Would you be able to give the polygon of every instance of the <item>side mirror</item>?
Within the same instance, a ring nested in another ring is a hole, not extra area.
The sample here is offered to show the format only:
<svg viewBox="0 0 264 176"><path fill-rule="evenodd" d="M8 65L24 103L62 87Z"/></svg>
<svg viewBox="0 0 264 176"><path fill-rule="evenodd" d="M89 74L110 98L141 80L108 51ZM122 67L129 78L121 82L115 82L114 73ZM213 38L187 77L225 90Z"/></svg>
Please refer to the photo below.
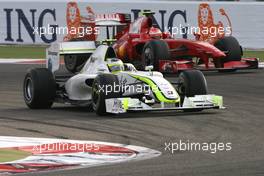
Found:
<svg viewBox="0 0 264 176"><path fill-rule="evenodd" d="M150 66L146 66L145 69L147 71L152 71L154 69L153 65L148 65Z"/></svg>
<svg viewBox="0 0 264 176"><path fill-rule="evenodd" d="M137 71L133 64L128 63L124 63L125 69L125 71L135 71L133 72Z"/></svg>

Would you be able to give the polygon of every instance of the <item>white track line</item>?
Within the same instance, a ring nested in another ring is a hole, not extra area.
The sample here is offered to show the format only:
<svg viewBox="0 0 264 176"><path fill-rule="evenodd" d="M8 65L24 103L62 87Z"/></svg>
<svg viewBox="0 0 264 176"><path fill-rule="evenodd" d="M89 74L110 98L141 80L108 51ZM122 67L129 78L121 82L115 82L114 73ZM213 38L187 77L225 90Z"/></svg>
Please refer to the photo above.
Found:
<svg viewBox="0 0 264 176"><path fill-rule="evenodd" d="M45 59L28 59L20 58L22 59L7 58L0 58L0 64L17 64L25 62L39 62L43 61L44 63Z"/></svg>

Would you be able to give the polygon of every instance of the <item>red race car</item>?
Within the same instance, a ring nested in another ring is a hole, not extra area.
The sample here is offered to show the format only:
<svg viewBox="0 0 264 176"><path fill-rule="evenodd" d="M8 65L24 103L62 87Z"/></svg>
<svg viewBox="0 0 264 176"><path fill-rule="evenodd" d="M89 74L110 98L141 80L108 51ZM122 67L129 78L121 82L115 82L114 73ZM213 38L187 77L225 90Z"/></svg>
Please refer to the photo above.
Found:
<svg viewBox="0 0 264 176"><path fill-rule="evenodd" d="M230 71L245 68L258 68L258 58L242 58L243 53L242 48L236 39L231 36L221 38L212 44L207 42L185 39L175 39L167 32L161 32L161 30L153 25L153 12L144 12L142 16L138 18L133 22L128 24L123 30L118 32L115 37L117 40L113 45L118 57L126 62L130 62L134 64L138 70L142 70L149 65L153 65L155 70L163 72L171 72L175 73L182 70L191 69L209 70Z"/></svg>
<svg viewBox="0 0 264 176"><path fill-rule="evenodd" d="M97 27L105 28L107 39L103 41L108 45L112 45L116 52L117 56L125 62L133 63L137 69L144 70L146 66L153 65L155 71L156 70L162 72L176 73L183 70L192 69L208 70L229 71L233 71L237 69L250 68L258 68L258 58L242 58L243 52L242 48L236 39L231 36L214 39L214 42L208 42L196 40L184 39L174 39L169 32L163 32L153 24L153 12L145 11L142 16L131 22L131 18L130 14L122 14L118 13L114 14L99 14L95 16L95 23ZM72 64L74 69L67 69L70 71L80 69L88 58L87 56L83 59L77 58L69 58L72 59L71 63L78 63L74 65ZM84 37L74 40L86 40L84 35ZM76 62L78 59L81 63ZM112 34L110 31L112 28Z"/></svg>

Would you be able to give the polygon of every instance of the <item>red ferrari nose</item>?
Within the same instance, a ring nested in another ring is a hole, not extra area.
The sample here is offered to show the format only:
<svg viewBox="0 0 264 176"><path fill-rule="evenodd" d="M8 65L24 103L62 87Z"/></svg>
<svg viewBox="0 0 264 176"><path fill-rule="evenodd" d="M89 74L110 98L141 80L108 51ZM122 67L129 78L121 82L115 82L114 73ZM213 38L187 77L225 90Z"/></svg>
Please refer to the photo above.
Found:
<svg viewBox="0 0 264 176"><path fill-rule="evenodd" d="M211 45L211 44L207 42L203 42L199 41L200 42L196 42L197 46L197 48L199 48L211 57L215 58L219 58L226 57L226 54L222 51L217 48L213 45Z"/></svg>

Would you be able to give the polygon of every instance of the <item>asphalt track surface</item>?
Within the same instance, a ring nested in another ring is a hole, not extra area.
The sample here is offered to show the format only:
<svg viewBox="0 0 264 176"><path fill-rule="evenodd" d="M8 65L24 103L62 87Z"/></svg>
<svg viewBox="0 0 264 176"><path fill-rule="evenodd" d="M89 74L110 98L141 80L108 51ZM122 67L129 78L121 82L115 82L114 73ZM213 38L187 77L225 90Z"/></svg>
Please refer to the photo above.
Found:
<svg viewBox="0 0 264 176"><path fill-rule="evenodd" d="M208 83L210 93L220 94L224 96L224 100L227 110L209 110L198 113L145 113L129 114L118 116L99 117L85 108L70 107L65 105L55 104L52 110L30 110L25 106L22 95L22 82L27 69L35 65L16 65L0 64L0 135L5 136L41 137L60 138L83 140L94 140L127 144L143 146L161 151L163 155L149 160L130 162L119 164L72 170L27 174L24 175L38 175L53 176L62 175L66 176L81 175L104 176L131 175L158 176L169 175L174 176L179 175L184 176L194 175L209 176L222 175L238 176L264 175L264 117L263 113L264 105L264 70L240 71L236 73L230 73L222 74L215 72L211 72L205 73ZM185 151L172 153L164 150L165 146L164 142L179 142L179 140L187 140L195 142L232 142L232 150L227 152L223 151L213 154L209 152L197 151Z"/></svg>

